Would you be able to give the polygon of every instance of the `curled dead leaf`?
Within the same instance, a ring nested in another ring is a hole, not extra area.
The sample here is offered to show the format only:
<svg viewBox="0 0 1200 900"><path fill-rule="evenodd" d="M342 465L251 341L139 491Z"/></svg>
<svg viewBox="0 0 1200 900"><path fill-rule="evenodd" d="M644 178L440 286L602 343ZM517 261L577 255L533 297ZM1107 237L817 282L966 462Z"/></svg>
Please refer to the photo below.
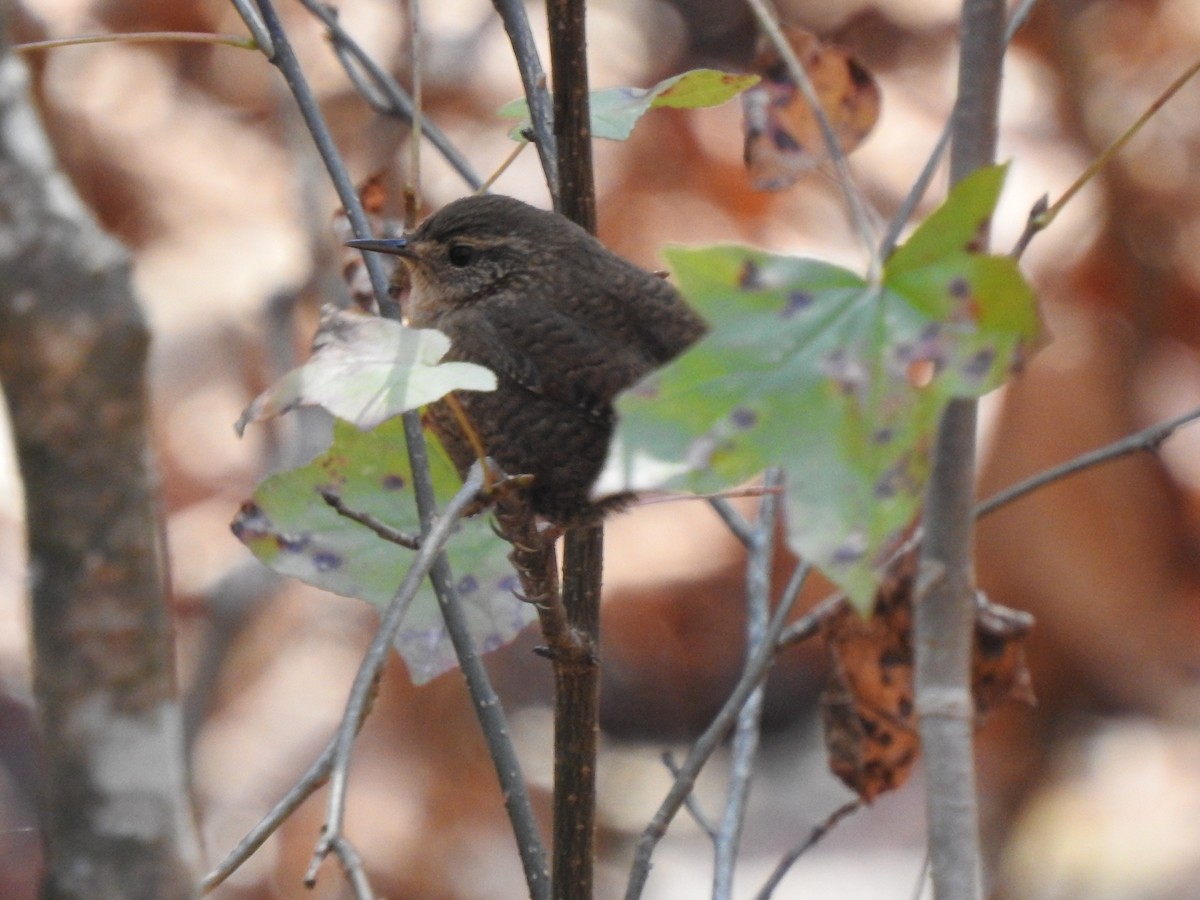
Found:
<svg viewBox="0 0 1200 900"><path fill-rule="evenodd" d="M788 72L788 67L772 45L764 38L750 71L763 79L742 94L745 141L745 161L752 186L759 190L777 190L787 187L831 157L817 117ZM811 82L840 147L845 154L857 148L874 127L880 112L881 94L873 75L844 50L823 44L808 31L787 27L784 32Z"/></svg>
<svg viewBox="0 0 1200 900"><path fill-rule="evenodd" d="M901 556L880 586L873 616L864 618L846 604L822 624L832 661L830 681L821 697L830 770L865 802L904 784L920 751L913 684L912 598L916 561L916 551ZM1023 642L1034 622L1028 614L981 601L977 612L972 674L977 726L1004 701L1035 702L1024 654Z"/></svg>

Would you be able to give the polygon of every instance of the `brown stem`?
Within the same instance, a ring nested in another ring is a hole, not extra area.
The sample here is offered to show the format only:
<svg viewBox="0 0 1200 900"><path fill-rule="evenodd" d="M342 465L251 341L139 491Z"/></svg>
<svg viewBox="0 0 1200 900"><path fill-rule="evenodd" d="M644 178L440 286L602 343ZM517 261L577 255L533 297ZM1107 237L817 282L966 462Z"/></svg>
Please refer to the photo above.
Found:
<svg viewBox="0 0 1200 900"><path fill-rule="evenodd" d="M603 529L599 526L570 530L566 536L564 556L564 601L568 622L578 647L569 655L555 658L556 708L555 723L555 816L552 878L555 896L564 900L588 900L592 897L595 814L596 743L599 709L599 607L602 575ZM558 156L557 210L589 231L596 231L596 208L591 139L586 50L585 0L549 0L547 7L554 100L554 127Z"/></svg>

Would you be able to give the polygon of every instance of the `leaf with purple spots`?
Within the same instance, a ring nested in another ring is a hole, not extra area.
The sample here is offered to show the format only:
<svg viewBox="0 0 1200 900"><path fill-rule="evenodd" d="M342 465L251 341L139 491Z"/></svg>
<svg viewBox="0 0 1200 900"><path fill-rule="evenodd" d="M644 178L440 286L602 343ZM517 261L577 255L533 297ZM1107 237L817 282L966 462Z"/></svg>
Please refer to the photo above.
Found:
<svg viewBox="0 0 1200 900"><path fill-rule="evenodd" d="M276 571L334 593L362 599L382 608L388 604L403 579L410 552L381 539L364 526L338 514L321 499L320 490L333 488L350 509L371 515L395 529L416 534L419 528L401 421L395 418L366 433L345 422L335 422L333 445L306 466L272 475L259 485L252 500L245 503L232 524L235 535L264 563ZM511 640L532 618L532 608L514 596L515 577L507 559L507 546L497 539L484 519L464 520L447 549L474 638L480 647L495 648ZM457 665L433 591L425 585L409 611L396 644L416 684L424 682ZM461 484L451 466L431 445L431 463L440 496L448 496Z"/></svg>
<svg viewBox="0 0 1200 900"><path fill-rule="evenodd" d="M966 179L884 266L881 283L871 285L855 273L826 263L730 246L666 253L682 291L713 327L701 344L619 400L621 420L603 487L611 490L680 487L707 492L744 481L774 463L787 465L790 538L794 550L815 562L865 610L873 600L879 566L907 532L919 510L929 470L932 435L941 410L952 397L978 396L999 385L1031 348L1040 329L1033 295L1011 258L976 254L971 247L997 201L1005 170L998 166Z"/></svg>

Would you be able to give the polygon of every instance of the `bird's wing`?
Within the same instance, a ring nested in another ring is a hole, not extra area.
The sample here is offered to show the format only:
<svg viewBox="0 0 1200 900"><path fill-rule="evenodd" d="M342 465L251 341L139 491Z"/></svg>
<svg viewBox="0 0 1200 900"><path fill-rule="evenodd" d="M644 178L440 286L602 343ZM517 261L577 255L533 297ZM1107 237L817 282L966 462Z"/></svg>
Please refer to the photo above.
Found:
<svg viewBox="0 0 1200 900"><path fill-rule="evenodd" d="M589 414L606 415L604 409L616 395L655 367L637 347L614 336L598 333L571 316L546 305L535 315L513 303L497 303L490 305L486 316L474 316L460 322L443 321L440 325L451 338L453 346L447 358L472 361L492 369L497 375L530 391Z"/></svg>

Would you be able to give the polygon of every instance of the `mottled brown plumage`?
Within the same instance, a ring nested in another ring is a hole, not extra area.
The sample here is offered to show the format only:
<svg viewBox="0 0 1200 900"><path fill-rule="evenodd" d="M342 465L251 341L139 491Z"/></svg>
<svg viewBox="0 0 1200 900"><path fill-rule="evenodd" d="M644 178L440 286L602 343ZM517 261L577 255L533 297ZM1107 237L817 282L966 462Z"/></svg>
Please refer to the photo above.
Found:
<svg viewBox="0 0 1200 900"><path fill-rule="evenodd" d="M613 254L583 229L563 217L497 194L456 200L426 220L405 240L351 242L353 246L398 254L405 265L399 274L412 284L406 311L411 326L441 329L453 342L447 359L472 361L493 370L500 381L495 392L460 391L455 394L490 454L507 474L530 474L535 478L528 492L533 510L558 525L568 526L595 521L619 502L592 502L589 494L604 462L616 419L612 403L617 394L690 347L707 328L669 283ZM448 406L442 401L429 407L434 427L461 474L468 469L476 457Z"/></svg>

